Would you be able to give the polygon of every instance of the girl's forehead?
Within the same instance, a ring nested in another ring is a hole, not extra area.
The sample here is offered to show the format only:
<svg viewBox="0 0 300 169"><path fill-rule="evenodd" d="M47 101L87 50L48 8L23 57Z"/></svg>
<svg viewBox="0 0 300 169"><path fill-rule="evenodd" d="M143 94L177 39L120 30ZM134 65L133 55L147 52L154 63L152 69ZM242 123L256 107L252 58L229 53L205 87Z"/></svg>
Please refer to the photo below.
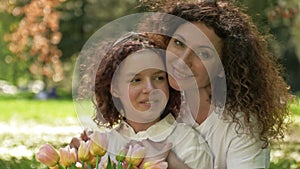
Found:
<svg viewBox="0 0 300 169"><path fill-rule="evenodd" d="M120 73L135 73L140 72L147 69L156 69L165 70L164 62L162 57L156 52L152 50L148 49L144 49L133 53L126 57L120 65Z"/></svg>

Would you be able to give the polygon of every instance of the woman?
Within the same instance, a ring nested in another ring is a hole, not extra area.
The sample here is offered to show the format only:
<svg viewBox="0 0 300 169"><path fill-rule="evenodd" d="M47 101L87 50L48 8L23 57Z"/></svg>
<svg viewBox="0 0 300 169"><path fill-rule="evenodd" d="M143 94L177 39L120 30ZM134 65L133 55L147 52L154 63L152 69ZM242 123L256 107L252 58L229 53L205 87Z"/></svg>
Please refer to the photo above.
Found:
<svg viewBox="0 0 300 169"><path fill-rule="evenodd" d="M199 3L178 3L174 5L164 5L162 11L189 21L192 24L164 20L163 30L173 36L168 40L167 55L167 69L170 74L169 83L174 89L183 91L185 100L187 104L183 106L184 110L183 119L187 116L187 111L192 114L196 122L194 126L207 142L214 156L214 168L225 169L238 169L269 168L270 154L269 145L271 140L284 137L284 130L287 126L286 119L290 116L287 108L289 98L288 87L281 75L281 68L276 59L268 50L268 45L265 37L260 34L249 16L242 12L239 8L228 2L222 1L203 1ZM194 91L198 91L200 97L197 109L190 107L196 107L193 102L195 97ZM197 90L188 84L193 79L197 84ZM207 36L206 40L201 33L197 35L195 27ZM226 85L225 91L220 86L224 81ZM218 64L217 58L221 59L222 65ZM172 164L176 165L178 161L174 160Z"/></svg>

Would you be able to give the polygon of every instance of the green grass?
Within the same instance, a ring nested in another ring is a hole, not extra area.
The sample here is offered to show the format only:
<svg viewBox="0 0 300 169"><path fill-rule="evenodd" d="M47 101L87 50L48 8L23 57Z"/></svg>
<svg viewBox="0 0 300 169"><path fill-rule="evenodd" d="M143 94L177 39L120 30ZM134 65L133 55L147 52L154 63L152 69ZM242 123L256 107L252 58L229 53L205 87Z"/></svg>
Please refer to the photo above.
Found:
<svg viewBox="0 0 300 169"><path fill-rule="evenodd" d="M294 102L296 103L292 103L289 108L291 112L295 115L300 116L300 98L299 98Z"/></svg>
<svg viewBox="0 0 300 169"><path fill-rule="evenodd" d="M0 121L21 120L26 120L24 121L32 120L38 123L43 123L50 124L55 123L56 120L63 119L70 117L76 118L77 117L75 109L72 100L27 100L19 99L15 100L11 99L5 99L7 100L0 99Z"/></svg>
<svg viewBox="0 0 300 169"><path fill-rule="evenodd" d="M77 116L73 103L71 99L45 100L35 100L17 96L15 97L0 97L0 122L7 122L14 121L24 124L33 122L39 124L45 124L57 126L57 121L63 121L70 117L76 120ZM32 136L32 133L24 133L16 137L13 133L0 133L0 147L14 148L20 145L23 145L33 152L37 151L38 147L47 142L49 142L56 147L61 147L66 144L65 138L71 138L74 134L67 133L56 135L55 138L49 138L49 133L47 132L40 136ZM272 145L272 152L280 151L282 155L273 158L270 165L270 169L300 169L300 161L297 154L300 154L300 141L294 141L289 141ZM13 169L17 168L22 169L27 169L31 168L40 169L46 169L46 167L37 162L34 156L30 157L17 158L13 157L0 157L0 169ZM290 135L294 138L300 135L299 133L300 125L300 106L300 101L298 98L297 103L291 104L290 111L295 115L296 119L295 123L292 124L291 129L295 135ZM65 126L70 124L64 123Z"/></svg>

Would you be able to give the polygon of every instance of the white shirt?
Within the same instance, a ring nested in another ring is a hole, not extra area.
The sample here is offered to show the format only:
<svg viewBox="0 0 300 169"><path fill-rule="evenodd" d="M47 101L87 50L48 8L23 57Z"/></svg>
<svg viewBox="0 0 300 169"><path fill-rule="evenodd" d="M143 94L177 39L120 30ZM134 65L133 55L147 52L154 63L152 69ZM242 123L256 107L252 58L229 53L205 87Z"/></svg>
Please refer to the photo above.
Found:
<svg viewBox="0 0 300 169"><path fill-rule="evenodd" d="M214 158L214 169L248 169L269 168L270 160L270 148L268 147L262 150L262 142L258 138L253 135L245 134L237 134L235 130L235 124L231 122L227 122L219 117L218 113L212 112L206 120L200 125L196 129L207 142L213 154Z"/></svg>
<svg viewBox="0 0 300 169"><path fill-rule="evenodd" d="M135 140L139 141L147 139L157 142L168 141L166 142L172 143L172 149L177 156L179 158L192 169L212 169L213 162L212 155L206 143L200 135L192 128L185 124L176 122L173 116L170 114L166 116L166 117L147 129L147 130L135 133L132 127L123 121L119 126L111 131L108 136L109 140L109 146L108 151L112 154L117 154L120 149L124 146L131 140Z"/></svg>

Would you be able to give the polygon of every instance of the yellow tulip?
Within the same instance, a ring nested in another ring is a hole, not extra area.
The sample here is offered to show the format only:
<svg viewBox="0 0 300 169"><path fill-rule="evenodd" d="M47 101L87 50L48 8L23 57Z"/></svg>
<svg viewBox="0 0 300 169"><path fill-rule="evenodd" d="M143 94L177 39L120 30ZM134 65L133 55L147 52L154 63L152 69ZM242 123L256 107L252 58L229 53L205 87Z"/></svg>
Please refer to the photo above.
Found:
<svg viewBox="0 0 300 169"><path fill-rule="evenodd" d="M133 144L129 145L129 148L125 158L125 160L128 164L132 164L134 166L138 166L142 161L145 155L146 150L145 147L142 146L138 144L134 144L132 145Z"/></svg>
<svg viewBox="0 0 300 169"><path fill-rule="evenodd" d="M56 165L52 167L49 167L49 169L58 169L59 168L58 165Z"/></svg>
<svg viewBox="0 0 300 169"><path fill-rule="evenodd" d="M57 164L58 164L60 157L58 153L53 146L47 143L47 144L42 145L37 154L36 155L37 160L46 165L49 167L53 167Z"/></svg>
<svg viewBox="0 0 300 169"><path fill-rule="evenodd" d="M64 147L66 148L60 148L59 153L60 151L60 163L62 166L67 167L71 166L73 162L75 164L77 160L76 153L76 152L75 148L71 148L68 146Z"/></svg>
<svg viewBox="0 0 300 169"><path fill-rule="evenodd" d="M89 160L91 155L90 152L90 148L91 144L90 140L89 140L85 142L83 141L82 140L78 149L78 156L79 160L84 161L85 161L85 162Z"/></svg>
<svg viewBox="0 0 300 169"><path fill-rule="evenodd" d="M163 160L162 158L161 160L151 161L145 162L143 166L143 169L167 169L168 167L168 163L164 161Z"/></svg>
<svg viewBox="0 0 300 169"><path fill-rule="evenodd" d="M101 156L105 155L106 152L108 147L108 141L106 133L103 133L95 131L94 133L90 135L91 145L90 153L95 156L97 155Z"/></svg>

